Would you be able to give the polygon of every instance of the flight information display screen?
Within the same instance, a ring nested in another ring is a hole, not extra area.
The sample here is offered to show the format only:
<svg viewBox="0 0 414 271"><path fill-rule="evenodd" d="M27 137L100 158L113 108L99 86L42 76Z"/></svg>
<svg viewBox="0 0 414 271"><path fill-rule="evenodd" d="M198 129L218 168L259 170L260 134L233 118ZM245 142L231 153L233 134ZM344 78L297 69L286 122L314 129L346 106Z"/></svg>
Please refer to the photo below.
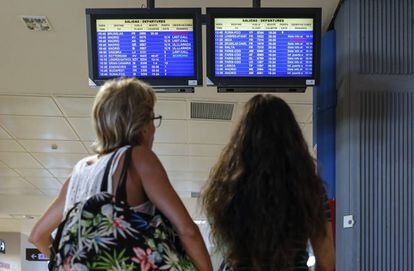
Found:
<svg viewBox="0 0 414 271"><path fill-rule="evenodd" d="M314 23L312 18L214 18L215 64L215 76L220 77L311 77L313 74L313 35Z"/></svg>
<svg viewBox="0 0 414 271"><path fill-rule="evenodd" d="M96 22L97 61L98 77L183 77L195 75L194 52L193 19L97 19Z"/></svg>

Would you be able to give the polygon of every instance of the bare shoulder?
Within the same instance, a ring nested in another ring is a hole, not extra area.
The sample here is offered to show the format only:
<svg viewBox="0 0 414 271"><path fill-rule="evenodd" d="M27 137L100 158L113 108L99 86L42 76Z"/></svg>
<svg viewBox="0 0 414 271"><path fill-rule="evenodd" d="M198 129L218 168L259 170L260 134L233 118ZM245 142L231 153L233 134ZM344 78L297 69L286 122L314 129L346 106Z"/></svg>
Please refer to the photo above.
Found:
<svg viewBox="0 0 414 271"><path fill-rule="evenodd" d="M149 165L153 165L159 163L158 157L156 155L151 149L145 146L134 146L132 150L132 159L134 163L142 166Z"/></svg>
<svg viewBox="0 0 414 271"><path fill-rule="evenodd" d="M149 148L147 146L143 146L139 145L138 146L134 146L132 150L132 154L138 158L141 157L149 157L156 156L154 152Z"/></svg>

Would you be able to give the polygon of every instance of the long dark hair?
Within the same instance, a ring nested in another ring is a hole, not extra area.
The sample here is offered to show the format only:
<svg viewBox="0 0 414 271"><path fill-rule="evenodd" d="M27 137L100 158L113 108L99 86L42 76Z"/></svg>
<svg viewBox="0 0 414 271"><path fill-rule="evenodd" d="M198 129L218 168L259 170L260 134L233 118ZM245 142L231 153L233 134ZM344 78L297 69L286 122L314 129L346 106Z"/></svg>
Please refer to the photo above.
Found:
<svg viewBox="0 0 414 271"><path fill-rule="evenodd" d="M231 267L247 270L277 270L293 267L297 252L306 248L308 239L325 235L324 202L324 189L322 181L316 172L314 161L310 154L300 128L291 109L282 99L269 95L256 95L246 103L244 113L233 133L230 141L224 149L210 174L208 182L202 193L201 201L211 224L211 233L215 244L223 253Z"/></svg>

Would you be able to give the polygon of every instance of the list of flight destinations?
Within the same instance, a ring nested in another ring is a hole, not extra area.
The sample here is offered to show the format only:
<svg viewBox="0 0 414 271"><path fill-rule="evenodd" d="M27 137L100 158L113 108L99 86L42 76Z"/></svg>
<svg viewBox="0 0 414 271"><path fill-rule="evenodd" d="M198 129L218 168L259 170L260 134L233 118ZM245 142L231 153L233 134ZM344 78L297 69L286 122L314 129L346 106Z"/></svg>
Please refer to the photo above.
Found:
<svg viewBox="0 0 414 271"><path fill-rule="evenodd" d="M98 75L104 77L134 76L139 77L184 76L194 76L193 19L100 19L96 21L97 31Z"/></svg>
<svg viewBox="0 0 414 271"><path fill-rule="evenodd" d="M285 77L308 77L312 76L313 53L313 18L304 18L300 19L292 18L277 19L271 18L215 18L215 76L251 76L266 77L270 76Z"/></svg>

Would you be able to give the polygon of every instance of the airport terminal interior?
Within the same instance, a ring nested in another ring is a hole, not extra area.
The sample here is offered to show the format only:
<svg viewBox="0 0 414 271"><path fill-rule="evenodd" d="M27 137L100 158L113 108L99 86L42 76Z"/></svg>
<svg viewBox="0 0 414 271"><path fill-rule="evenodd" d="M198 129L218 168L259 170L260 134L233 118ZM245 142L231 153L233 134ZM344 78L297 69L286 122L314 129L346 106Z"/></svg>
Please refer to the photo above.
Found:
<svg viewBox="0 0 414 271"><path fill-rule="evenodd" d="M96 137L92 122L92 108L96 93L106 80L121 77L135 77L149 83L157 93L154 114L163 116L160 125L156 129L153 150L166 170L170 182L200 231L211 257L214 270L219 270L222 258L216 251L210 236L210 223L200 205L200 194L240 118L247 100L262 92L282 98L291 108L317 166L328 196L336 259L335 271L414 271L414 201L414 0L174 0L1 0L0 7L0 271L35 271L48 270L49 258L28 241L31 230L56 197L78 161L95 154L92 147ZM318 270L317 259L309 245L308 270Z"/></svg>

